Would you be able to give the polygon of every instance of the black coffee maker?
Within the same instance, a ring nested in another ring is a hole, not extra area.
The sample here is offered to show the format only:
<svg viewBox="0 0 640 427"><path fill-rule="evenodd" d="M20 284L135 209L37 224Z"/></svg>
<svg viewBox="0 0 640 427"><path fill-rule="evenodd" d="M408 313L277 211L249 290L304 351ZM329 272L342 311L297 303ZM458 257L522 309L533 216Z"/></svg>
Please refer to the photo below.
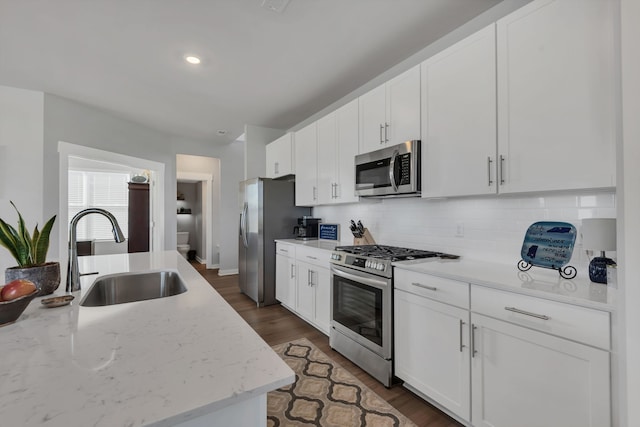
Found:
<svg viewBox="0 0 640 427"><path fill-rule="evenodd" d="M298 225L294 227L293 231L296 236L296 239L301 240L309 240L318 239L318 235L319 225L321 219L304 216L298 219Z"/></svg>

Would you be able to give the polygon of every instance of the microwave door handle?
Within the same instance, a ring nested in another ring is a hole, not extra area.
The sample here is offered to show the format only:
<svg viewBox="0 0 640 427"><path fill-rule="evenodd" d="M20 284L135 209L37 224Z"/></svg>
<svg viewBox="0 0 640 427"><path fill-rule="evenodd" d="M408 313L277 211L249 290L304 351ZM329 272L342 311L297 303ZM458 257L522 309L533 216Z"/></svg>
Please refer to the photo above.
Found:
<svg viewBox="0 0 640 427"><path fill-rule="evenodd" d="M395 164L400 151L394 149L389 166L389 178L394 192L398 192L398 187L396 183L395 172Z"/></svg>

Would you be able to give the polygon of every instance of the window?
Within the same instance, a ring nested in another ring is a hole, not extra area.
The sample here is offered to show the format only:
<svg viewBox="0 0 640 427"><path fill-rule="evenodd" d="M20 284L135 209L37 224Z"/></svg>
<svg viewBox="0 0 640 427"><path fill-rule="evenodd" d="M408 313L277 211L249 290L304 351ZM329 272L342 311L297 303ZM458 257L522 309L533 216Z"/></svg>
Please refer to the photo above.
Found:
<svg viewBox="0 0 640 427"><path fill-rule="evenodd" d="M68 178L69 192L68 198L69 210L69 221L81 210L92 207L104 209L112 213L116 218L125 236L128 236L128 183L130 179L130 173L78 170L70 169ZM77 240L113 240L112 227L108 219L101 215L86 215L77 224Z"/></svg>

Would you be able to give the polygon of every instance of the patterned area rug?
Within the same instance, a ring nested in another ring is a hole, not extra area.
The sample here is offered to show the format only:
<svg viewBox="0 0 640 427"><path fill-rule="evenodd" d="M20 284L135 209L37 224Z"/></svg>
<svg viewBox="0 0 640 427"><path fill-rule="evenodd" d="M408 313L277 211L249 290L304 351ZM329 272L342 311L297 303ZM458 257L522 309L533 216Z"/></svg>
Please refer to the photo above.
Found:
<svg viewBox="0 0 640 427"><path fill-rule="evenodd" d="M309 340L304 338L272 347L292 369L296 375L296 380L293 384L268 393L267 402L267 427L297 426L348 427L364 426L371 427L411 426L415 425L347 371L314 346Z"/></svg>

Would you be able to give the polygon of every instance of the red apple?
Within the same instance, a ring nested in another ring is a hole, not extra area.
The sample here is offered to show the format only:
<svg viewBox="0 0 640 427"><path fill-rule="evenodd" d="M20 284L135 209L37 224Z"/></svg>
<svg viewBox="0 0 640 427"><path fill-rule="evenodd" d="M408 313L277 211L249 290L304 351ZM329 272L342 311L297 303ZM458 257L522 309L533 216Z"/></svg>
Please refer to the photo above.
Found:
<svg viewBox="0 0 640 427"><path fill-rule="evenodd" d="M32 282L28 280L24 279L17 279L8 283L1 289L0 294L0 299L3 301L10 301L25 295L31 294L36 289L36 285Z"/></svg>

